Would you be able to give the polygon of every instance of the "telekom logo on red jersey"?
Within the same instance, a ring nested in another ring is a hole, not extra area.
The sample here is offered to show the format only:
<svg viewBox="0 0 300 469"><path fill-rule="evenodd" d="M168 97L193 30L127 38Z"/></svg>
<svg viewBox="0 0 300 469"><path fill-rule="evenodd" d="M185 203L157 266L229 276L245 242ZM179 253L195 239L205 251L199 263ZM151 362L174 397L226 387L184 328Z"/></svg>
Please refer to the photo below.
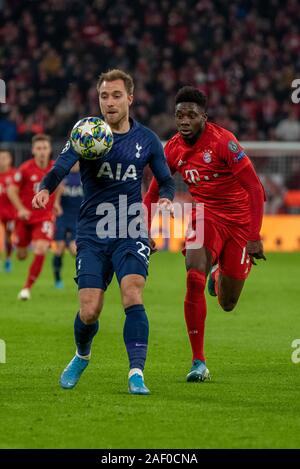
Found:
<svg viewBox="0 0 300 469"><path fill-rule="evenodd" d="M197 185L197 184L200 180L200 176L198 170L196 169L192 169L188 170L185 170L185 177L187 181L187 182L192 183Z"/></svg>
<svg viewBox="0 0 300 469"><path fill-rule="evenodd" d="M199 185L198 184L198 182L202 180L207 181L211 180L214 178L215 178L219 177L219 173L214 173L212 178L207 175L203 175L205 176L200 177L199 171L196 169L191 169L189 170L185 170L185 181L191 184Z"/></svg>

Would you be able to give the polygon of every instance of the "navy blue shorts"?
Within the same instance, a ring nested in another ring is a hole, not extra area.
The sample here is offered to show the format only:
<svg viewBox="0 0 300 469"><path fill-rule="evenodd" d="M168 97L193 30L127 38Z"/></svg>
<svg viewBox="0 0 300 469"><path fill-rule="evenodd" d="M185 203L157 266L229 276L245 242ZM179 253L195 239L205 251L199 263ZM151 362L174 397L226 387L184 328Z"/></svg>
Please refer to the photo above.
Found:
<svg viewBox="0 0 300 469"><path fill-rule="evenodd" d="M72 220L74 219L67 218L62 215L56 219L56 222L54 238L55 241L64 241L68 244L76 239L76 234L77 220Z"/></svg>
<svg viewBox="0 0 300 469"><path fill-rule="evenodd" d="M76 272L78 276L74 279L78 285L78 289L87 288L97 288L106 290L112 279L115 272L119 284L124 276L131 274L138 274L146 278L148 274L148 269L150 250L148 239L142 238L136 239L116 239L101 243L77 242Z"/></svg>

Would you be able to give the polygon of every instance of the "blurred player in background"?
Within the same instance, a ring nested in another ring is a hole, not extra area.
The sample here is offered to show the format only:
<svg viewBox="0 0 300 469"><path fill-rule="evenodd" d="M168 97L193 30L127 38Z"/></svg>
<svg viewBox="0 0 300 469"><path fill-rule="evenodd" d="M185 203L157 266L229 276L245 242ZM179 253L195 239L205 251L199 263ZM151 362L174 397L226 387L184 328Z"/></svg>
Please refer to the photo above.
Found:
<svg viewBox="0 0 300 469"><path fill-rule="evenodd" d="M61 276L62 262L65 249L67 248L72 256L76 256L76 245L75 240L76 236L77 220L81 203L83 199L83 189L81 183L79 168L79 162L77 162L66 177L57 190L57 193L54 208L57 216L55 224L55 233L54 237L55 243L55 248L53 259L53 269L55 284L55 288L63 288L63 282Z"/></svg>
<svg viewBox="0 0 300 469"><path fill-rule="evenodd" d="M50 159L52 151L50 136L43 134L36 134L32 140L32 152L33 158L24 162L18 169L14 176L13 184L8 188L8 196L15 207L17 211L16 230L15 230L17 254L18 260L25 260L28 254L28 248L31 243L34 257L29 269L28 275L25 283L18 295L19 300L29 300L31 295L30 292L33 285L41 273L47 251L53 238L53 208L55 195L51 196L49 205L45 209L38 211L33 211L31 202L33 197L38 190L40 182L45 175L52 167L53 163Z"/></svg>
<svg viewBox="0 0 300 469"><path fill-rule="evenodd" d="M187 287L184 305L185 320L193 354L192 367L187 377L187 381L203 381L209 377L204 354L204 335L206 312L205 288L207 275L211 272L208 286L210 294L217 297L221 306L225 311L231 311L237 303L254 258L265 259L260 235L263 213L264 191L251 162L233 134L225 129L207 121L207 97L195 88L187 86L181 89L176 97L175 119L178 132L166 144L165 151L171 173L180 172L195 202L204 204L204 240L203 247L192 246L198 223L203 223L197 219L194 210L192 232L187 235L185 257L187 275ZM158 195L156 182L154 178L143 201L148 208L149 222L151 224L151 204L157 201Z"/></svg>
<svg viewBox="0 0 300 469"><path fill-rule="evenodd" d="M4 239L4 248L5 252L4 271L7 272L11 272L12 264L11 265L12 243L12 236L16 215L15 207L11 203L7 195L7 189L12 182L16 169L12 166L13 162L11 151L0 148L0 223L3 227Z"/></svg>

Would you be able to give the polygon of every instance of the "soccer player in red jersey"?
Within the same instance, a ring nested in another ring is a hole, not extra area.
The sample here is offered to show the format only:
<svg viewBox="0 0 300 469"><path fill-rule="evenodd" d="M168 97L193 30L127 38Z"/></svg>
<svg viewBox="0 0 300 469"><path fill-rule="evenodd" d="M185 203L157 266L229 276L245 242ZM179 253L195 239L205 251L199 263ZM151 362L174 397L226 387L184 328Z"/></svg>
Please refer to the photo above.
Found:
<svg viewBox="0 0 300 469"><path fill-rule="evenodd" d="M17 212L16 228L15 233L16 237L17 257L19 260L23 260L27 257L28 251L28 246L32 243L34 257L29 269L28 275L23 288L17 297L22 300L26 300L30 299L30 291L35 281L41 273L46 254L53 236L53 208L55 195L51 195L50 202L46 208L38 211L33 210L31 202L33 197L38 191L40 182L52 167L54 163L49 159L52 151L50 137L44 134L36 134L32 140L32 152L33 158L25 162L20 166L15 174L13 183L8 190L8 195Z"/></svg>
<svg viewBox="0 0 300 469"><path fill-rule="evenodd" d="M5 257L4 268L5 272L10 272L11 268L12 238L12 234L14 227L14 223L16 216L16 212L15 208L11 203L7 195L7 188L12 182L15 172L15 168L12 167L12 156L9 150L0 149L0 226L2 223L4 230L4 237Z"/></svg>
<svg viewBox="0 0 300 469"><path fill-rule="evenodd" d="M168 163L172 173L179 172L187 185L194 202L204 204L203 245L195 248L190 238L186 239L186 245L184 250L187 275L187 286L184 307L185 320L192 350L192 367L187 377L187 381L203 381L210 376L206 364L204 352L204 336L206 313L205 287L208 274L211 272L208 284L209 293L218 297L219 304L226 311L231 311L237 303L254 259L265 259L260 233L263 215L264 191L251 162L233 134L225 129L207 121L207 97L195 88L187 86L180 89L176 97L175 119L178 132L166 143L165 150ZM151 223L151 203L155 203L158 198L157 184L154 178L144 199ZM198 220L193 213L193 228Z"/></svg>

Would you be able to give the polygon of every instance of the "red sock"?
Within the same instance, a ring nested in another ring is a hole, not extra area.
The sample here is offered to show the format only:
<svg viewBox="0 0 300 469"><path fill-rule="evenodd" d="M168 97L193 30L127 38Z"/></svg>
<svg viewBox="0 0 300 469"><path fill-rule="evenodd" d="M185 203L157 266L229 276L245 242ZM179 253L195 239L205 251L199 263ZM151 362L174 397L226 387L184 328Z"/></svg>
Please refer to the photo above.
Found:
<svg viewBox="0 0 300 469"><path fill-rule="evenodd" d="M45 258L45 255L35 255L35 256L29 270L28 276L26 282L24 286L24 288L28 288L30 289L40 274L42 269Z"/></svg>
<svg viewBox="0 0 300 469"><path fill-rule="evenodd" d="M206 311L206 301L204 292L206 281L206 276L204 272L201 272L195 269L190 269L187 274L187 288L184 306L185 319L188 333L193 355L193 360L198 360L205 361L204 350L204 338Z"/></svg>

